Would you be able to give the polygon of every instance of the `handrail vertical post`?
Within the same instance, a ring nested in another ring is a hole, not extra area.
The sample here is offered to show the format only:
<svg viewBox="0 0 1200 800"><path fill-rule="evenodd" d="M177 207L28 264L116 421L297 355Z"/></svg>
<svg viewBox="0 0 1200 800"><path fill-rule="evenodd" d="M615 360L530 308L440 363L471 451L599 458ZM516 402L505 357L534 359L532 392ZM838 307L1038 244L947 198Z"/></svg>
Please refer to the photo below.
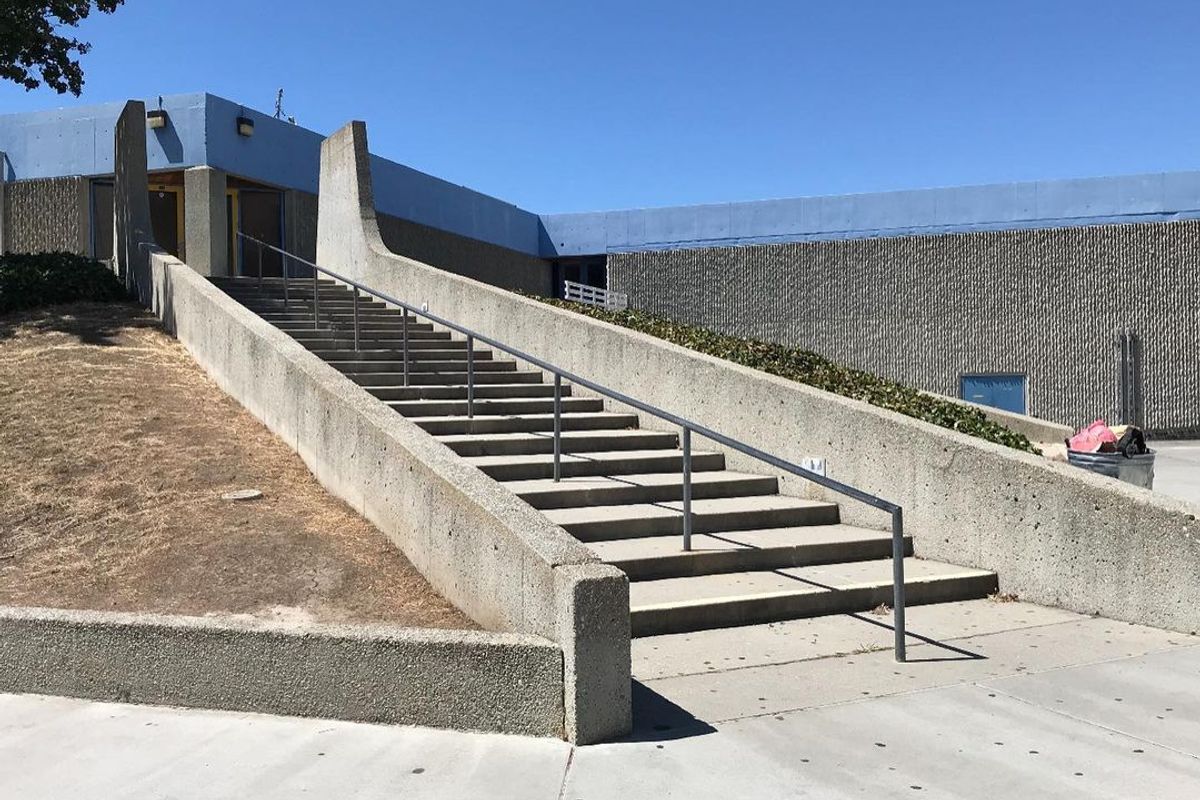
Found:
<svg viewBox="0 0 1200 800"><path fill-rule="evenodd" d="M553 425L553 480L558 483L561 479L561 435L562 431L561 420L561 401L562 375L556 372L554 376Z"/></svg>
<svg viewBox="0 0 1200 800"><path fill-rule="evenodd" d="M319 287L318 280L319 272L315 268L312 270L313 274L314 310L314 329L319 328Z"/></svg>
<svg viewBox="0 0 1200 800"><path fill-rule="evenodd" d="M691 443L691 429L685 426L682 430L682 480L683 530L683 551L691 551L692 523L692 482Z"/></svg>
<svg viewBox="0 0 1200 800"><path fill-rule="evenodd" d="M356 353L360 350L359 308L359 290L356 285L353 289L352 303L353 319L353 346Z"/></svg>
<svg viewBox="0 0 1200 800"><path fill-rule="evenodd" d="M257 248L258 287L261 291L263 284L263 245L260 243Z"/></svg>
<svg viewBox="0 0 1200 800"><path fill-rule="evenodd" d="M402 308L402 347L403 369L403 386L409 387L409 313L406 308Z"/></svg>
<svg viewBox="0 0 1200 800"><path fill-rule="evenodd" d="M284 308L287 309L289 304L288 260L288 255L284 254L281 259L282 278L284 298Z"/></svg>
<svg viewBox="0 0 1200 800"><path fill-rule="evenodd" d="M467 358L467 414L468 418L473 418L474 407L474 360L473 356L474 344L474 337L470 335L466 336Z"/></svg>
<svg viewBox="0 0 1200 800"><path fill-rule="evenodd" d="M905 597L904 564L905 551L903 523L903 513L901 508L896 508L892 512L893 575L894 587L893 616L895 660L903 664L906 660Z"/></svg>

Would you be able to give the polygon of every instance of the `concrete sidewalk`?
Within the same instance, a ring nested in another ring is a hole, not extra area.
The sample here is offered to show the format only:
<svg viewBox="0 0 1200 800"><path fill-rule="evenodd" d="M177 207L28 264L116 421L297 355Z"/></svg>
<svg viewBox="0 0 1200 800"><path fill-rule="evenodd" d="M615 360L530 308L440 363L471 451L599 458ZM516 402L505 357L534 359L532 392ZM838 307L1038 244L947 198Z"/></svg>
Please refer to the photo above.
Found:
<svg viewBox="0 0 1200 800"><path fill-rule="evenodd" d="M1200 440L1173 440L1171 441L1151 441L1150 446L1156 453L1154 491L1200 505Z"/></svg>
<svg viewBox="0 0 1200 800"><path fill-rule="evenodd" d="M891 657L886 616L858 615L636 640L634 649L638 730L625 742L577 748L551 740L214 712L141 707L32 696L0 696L0 796L27 798L105 797L242 798L344 797L598 799L744 797L1196 797L1200 792L1200 642L1194 637L1014 602L987 600L910 609L912 640L909 664L897 665Z"/></svg>

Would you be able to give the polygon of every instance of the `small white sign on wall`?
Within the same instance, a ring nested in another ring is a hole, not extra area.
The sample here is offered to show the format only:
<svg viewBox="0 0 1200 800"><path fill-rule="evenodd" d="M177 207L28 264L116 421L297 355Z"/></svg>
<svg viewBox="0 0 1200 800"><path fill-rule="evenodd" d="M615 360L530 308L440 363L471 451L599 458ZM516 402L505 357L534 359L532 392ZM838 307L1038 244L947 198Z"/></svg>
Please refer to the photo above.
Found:
<svg viewBox="0 0 1200 800"><path fill-rule="evenodd" d="M799 466L804 469L817 474L823 477L827 477L826 468L826 459L815 457L809 457L800 460Z"/></svg>

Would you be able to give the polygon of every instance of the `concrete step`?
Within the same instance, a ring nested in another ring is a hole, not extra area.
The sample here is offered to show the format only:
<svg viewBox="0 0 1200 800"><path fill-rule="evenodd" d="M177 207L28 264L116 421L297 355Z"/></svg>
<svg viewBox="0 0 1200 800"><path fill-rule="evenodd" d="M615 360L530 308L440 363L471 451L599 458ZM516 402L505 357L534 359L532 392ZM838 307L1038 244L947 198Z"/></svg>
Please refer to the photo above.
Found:
<svg viewBox="0 0 1200 800"><path fill-rule="evenodd" d="M838 506L833 503L776 495L694 500L692 504L693 533L703 533L837 523L839 519ZM584 542L656 536L681 536L683 528L682 503L678 501L656 503L646 503L546 510L547 517Z"/></svg>
<svg viewBox="0 0 1200 800"><path fill-rule="evenodd" d="M630 584L631 624L634 637L781 621L789 619L833 614L860 613L892 602L892 560L879 560L634 582ZM995 573L912 558L905 558L905 582L907 606L982 598L998 590Z"/></svg>
<svg viewBox="0 0 1200 800"><path fill-rule="evenodd" d="M539 371L523 370L490 372L484 371L476 372L474 378L476 385L489 384L540 384L544 375ZM467 376L460 364L459 371L431 372L411 370L408 382L409 386L426 385L458 386L466 384ZM361 385L377 387L406 385L403 370L394 372L374 372L346 373L347 377Z"/></svg>
<svg viewBox="0 0 1200 800"><path fill-rule="evenodd" d="M583 477L565 478L557 482L550 478L506 482L505 487L535 508L544 510L667 502L681 499L683 487L682 475L677 472L607 477ZM713 498L739 498L760 495L775 495L778 491L778 480L774 477L722 470L696 473L692 477L692 496L694 501Z"/></svg>
<svg viewBox="0 0 1200 800"><path fill-rule="evenodd" d="M373 361L357 359L330 362L332 366L344 372L359 374L379 372L404 372L404 362L392 360ZM409 365L409 372L452 372L466 374L465 360L412 360ZM509 360L492 360L474 363L475 374L483 372L510 372L516 370L516 362Z"/></svg>
<svg viewBox="0 0 1200 800"><path fill-rule="evenodd" d="M650 450L599 451L582 454L564 453L561 459L561 474L563 478L591 476L634 475L644 473L679 472L682 468L682 452L673 448ZM496 480L505 481L529 480L553 477L553 451L547 453L512 455L488 455L467 457L467 461ZM692 451L692 469L694 473L725 469L725 458L721 453Z"/></svg>
<svg viewBox="0 0 1200 800"><path fill-rule="evenodd" d="M280 329L289 332L313 331L327 335L334 333L340 338L353 335L352 326L336 320L332 323L324 315L315 326L311 317L302 315L296 320L266 320ZM389 322L360 324L360 337L364 331L370 335L385 338L401 338L403 334L401 324ZM410 335L417 339L416 334L432 332L432 325L427 323L414 323L409 326ZM427 338L449 338L449 331L444 331L440 337L424 337Z"/></svg>
<svg viewBox="0 0 1200 800"><path fill-rule="evenodd" d="M892 554L891 533L841 524L829 524L701 534L692 536L692 551L682 551L682 537L650 537L594 542L588 546L606 562L623 570L634 581L761 570L886 558ZM912 537L905 537L905 555L912 555Z"/></svg>
<svg viewBox="0 0 1200 800"><path fill-rule="evenodd" d="M300 314L312 318L312 302L292 299L285 303L281 300L277 302L247 299L242 301L243 305L261 315L285 313ZM402 316L399 310L387 308L381 304L372 306L360 302L359 307L360 320L372 316L384 317L401 321ZM353 318L353 303L336 300L321 300L319 311L322 317L329 313L345 314ZM428 321L409 315L410 322L423 322Z"/></svg>
<svg viewBox="0 0 1200 800"><path fill-rule="evenodd" d="M530 431L553 431L553 414L535 414L518 416L492 416L476 415L473 419L461 416L425 417L413 417L408 419L433 435ZM563 413L561 419L563 431L624 429L637 427L639 421L636 414L608 412L588 412L584 413Z"/></svg>
<svg viewBox="0 0 1200 800"><path fill-rule="evenodd" d="M502 457L553 454L553 440L551 432L513 432L509 433L440 435L436 437L459 455L474 457ZM602 431L564 431L562 438L563 453L591 453L599 451L627 451L672 449L678 447L678 434L643 430L606 430Z"/></svg>
<svg viewBox="0 0 1200 800"><path fill-rule="evenodd" d="M307 346L314 345L331 348L328 342L348 342L347 347L352 347L353 335L352 330L348 332L340 328L335 330L327 325L315 329L311 323L291 323L276 326ZM434 331L427 326L423 329L410 331L409 337L410 347L417 341L433 341L444 342L446 347L461 345L465 350L465 340L452 340L449 331ZM370 342L378 342L382 346L401 346L403 341L399 332L360 330L360 346Z"/></svg>
<svg viewBox="0 0 1200 800"><path fill-rule="evenodd" d="M275 314L299 314L312 318L312 302L293 300L285 305L282 301L247 300L242 304L262 315ZM383 305L370 306L360 302L359 307L359 319L382 318L402 322L405 315L400 309L390 308ZM320 303L319 312L321 316L333 315L353 319L353 301L344 302L331 300ZM408 318L411 323L428 321L409 314Z"/></svg>
<svg viewBox="0 0 1200 800"><path fill-rule="evenodd" d="M446 386L363 386L369 393L381 400L389 401L412 400L465 400L468 388L464 385ZM554 389L552 384L528 384L510 384L476 385L475 390L475 399L518 398L538 398L553 397ZM561 395L565 398L571 396L571 386L563 386Z"/></svg>
<svg viewBox="0 0 1200 800"><path fill-rule="evenodd" d="M284 282L282 277L264 277L261 281L255 276L214 276L209 278L210 282L227 290L245 288L256 288L261 285L264 289L272 289L276 288L281 292ZM319 288L324 289L332 288L342 290L348 290L345 286L327 278L318 278L317 283ZM301 282L311 288L313 282L311 277L304 278L293 277L288 280L289 284L297 285Z"/></svg>
<svg viewBox="0 0 1200 800"><path fill-rule="evenodd" d="M354 342L352 334L348 337L339 331L336 336L331 332L320 332L327 334L320 337L306 337L297 339L307 348L316 351L354 351ZM408 345L409 351L424 350L466 351L466 340L441 338L409 337ZM403 353L404 339L365 335L360 330L359 345L360 350L388 350L398 353Z"/></svg>
<svg viewBox="0 0 1200 800"><path fill-rule="evenodd" d="M474 415L491 416L552 413L554 403L553 399L530 398L488 399L476 398L474 405ZM406 417L434 417L465 416L468 412L466 400L405 400L401 401L387 401L388 405ZM572 398L562 398L562 412L592 412L603 411L603 400L596 398Z"/></svg>
<svg viewBox="0 0 1200 800"><path fill-rule="evenodd" d="M360 350L346 349L313 349L312 352L327 361L331 362L354 361L395 361L403 364L404 354L402 349L366 349L360 345ZM467 357L466 349L456 350L450 349L412 348L409 352L410 361L462 361L464 370ZM475 350L473 356L476 363L493 360L493 352L489 350Z"/></svg>
<svg viewBox="0 0 1200 800"><path fill-rule="evenodd" d="M385 311L365 312L359 315L359 330L394 330L398 336L402 335L403 322L401 317ZM313 318L311 311L296 310L290 311L260 311L246 306L268 322L312 322ZM350 312L331 311L321 308L319 318L322 323L339 325L342 330L353 331L353 316ZM432 329L431 323L410 321L408 330Z"/></svg>
<svg viewBox="0 0 1200 800"><path fill-rule="evenodd" d="M312 312L312 297L311 292L303 296L290 295L286 300L283 296L253 295L232 295L245 305L263 309L289 310L294 307ZM352 312L355 304L353 297L349 294L341 295L328 295L322 293L319 304L322 310L327 308ZM361 298L357 302L360 312L373 311L387 311L399 315L401 310L380 301ZM410 320L416 317L410 313Z"/></svg>
<svg viewBox="0 0 1200 800"><path fill-rule="evenodd" d="M241 302L258 300L283 302L285 298L283 287L279 284L261 289L251 286L243 286L223 287L228 294ZM287 301L311 301L313 296L311 281L299 284L288 282ZM327 299L339 301L350 301L353 295L347 288L340 286L324 286L320 287L320 298L322 302ZM360 302L381 303L379 300L369 299L365 293L360 295Z"/></svg>

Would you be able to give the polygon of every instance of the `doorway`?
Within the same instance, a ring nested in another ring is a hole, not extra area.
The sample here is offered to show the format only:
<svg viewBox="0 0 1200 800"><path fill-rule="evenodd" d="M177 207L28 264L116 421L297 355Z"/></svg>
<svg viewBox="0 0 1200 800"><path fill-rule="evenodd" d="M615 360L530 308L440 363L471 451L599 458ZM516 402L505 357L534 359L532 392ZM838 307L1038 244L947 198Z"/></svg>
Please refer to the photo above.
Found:
<svg viewBox="0 0 1200 800"><path fill-rule="evenodd" d="M241 187L228 189L226 193L226 215L229 234L228 251L231 274L255 277L259 274L260 247L237 236L239 232L282 249L284 245L284 212L283 193L277 190ZM280 277L282 273L282 257L275 251L261 248L262 271L263 277ZM289 275L298 274L294 264L289 264Z"/></svg>
<svg viewBox="0 0 1200 800"><path fill-rule="evenodd" d="M149 193L151 225L156 243L165 251L182 260L186 260L186 256L181 250L181 244L184 239L184 205L181 187L164 184L151 184Z"/></svg>

